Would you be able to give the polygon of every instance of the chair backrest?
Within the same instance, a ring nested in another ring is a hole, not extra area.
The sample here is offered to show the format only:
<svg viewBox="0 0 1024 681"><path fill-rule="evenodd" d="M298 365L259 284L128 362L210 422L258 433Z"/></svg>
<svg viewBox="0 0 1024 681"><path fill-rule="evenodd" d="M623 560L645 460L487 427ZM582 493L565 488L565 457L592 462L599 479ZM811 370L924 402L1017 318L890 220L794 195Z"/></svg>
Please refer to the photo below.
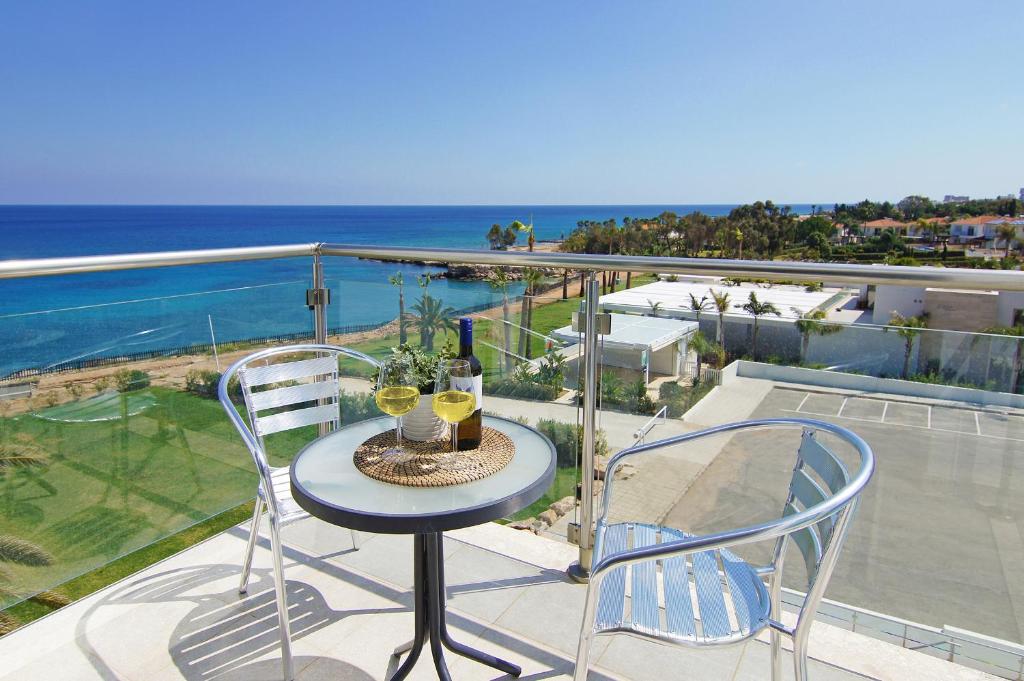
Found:
<svg viewBox="0 0 1024 681"><path fill-rule="evenodd" d="M868 479L860 474L867 468L869 475L874 466L872 457L866 458L861 451L861 469L858 473L859 485L847 499L816 523L782 536L778 540L773 561L778 571L774 579L773 590L780 587L784 555L789 539L794 542L803 558L807 579L807 590L798 618L795 635L805 637L826 589L845 539L846 529ZM838 495L850 493L852 476L843 461L826 445L817 438L817 428L804 428L788 495L783 512L783 517L809 512L833 502Z"/></svg>
<svg viewBox="0 0 1024 681"><path fill-rule="evenodd" d="M339 346L319 344L304 344L279 347L254 353L236 362L222 375L218 389L219 399L253 456L265 491L269 492L271 468L267 457L264 438L268 435L305 426L325 424L332 431L341 425L340 404L339 360L342 356L356 358L378 368L379 363L364 353ZM237 376L244 401L248 423L239 416L229 394L231 381Z"/></svg>

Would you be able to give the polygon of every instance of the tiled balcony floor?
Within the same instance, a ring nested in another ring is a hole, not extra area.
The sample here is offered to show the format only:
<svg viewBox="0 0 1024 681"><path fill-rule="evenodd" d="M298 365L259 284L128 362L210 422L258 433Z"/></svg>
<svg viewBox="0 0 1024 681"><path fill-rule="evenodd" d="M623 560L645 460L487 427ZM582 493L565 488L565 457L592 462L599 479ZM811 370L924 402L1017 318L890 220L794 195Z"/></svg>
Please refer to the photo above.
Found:
<svg viewBox="0 0 1024 681"><path fill-rule="evenodd" d="M179 679L278 680L281 674L268 542L263 541L257 550L249 596L239 597L236 586L246 533L241 526L175 556L0 640L0 679L124 679L152 681ZM411 537L363 535L362 549L352 552L348 532L309 519L285 528L287 573L297 677L302 681L337 679L360 681L385 678L391 651L411 638L413 625L411 609ZM585 588L566 579L562 571L575 554L571 546L493 525L452 533L445 542L450 626L456 639L522 665L524 679L570 679ZM728 649L685 651L624 636L597 639L590 679L690 679L704 681L750 681L768 678L768 646L759 641ZM837 661L847 669L812 658L810 677L816 681L852 681L856 679L987 679L992 677L818 623L812 635L811 656ZM453 654L447 659L454 680L504 679L498 672ZM415 668L411 679L437 678L427 653Z"/></svg>

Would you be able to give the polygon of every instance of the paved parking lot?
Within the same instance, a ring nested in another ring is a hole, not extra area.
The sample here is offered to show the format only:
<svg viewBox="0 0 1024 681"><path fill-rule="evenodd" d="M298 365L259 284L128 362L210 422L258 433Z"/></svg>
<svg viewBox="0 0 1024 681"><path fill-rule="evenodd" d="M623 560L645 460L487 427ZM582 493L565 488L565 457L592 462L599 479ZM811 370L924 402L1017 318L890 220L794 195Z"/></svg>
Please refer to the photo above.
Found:
<svg viewBox="0 0 1024 681"><path fill-rule="evenodd" d="M773 388L751 417L805 416L845 426L863 436L875 451L879 468L858 512L827 597L890 615L935 626L951 625L1020 643L1024 637L1024 415L973 407L930 404L872 394L846 395L811 389ZM777 516L784 501L796 450L794 436L783 431L768 431L754 436L746 434L732 438L666 517L664 523L700 532L724 529ZM768 547L752 549L751 558L767 558ZM800 589L801 574L788 578L788 585Z"/></svg>
<svg viewBox="0 0 1024 681"><path fill-rule="evenodd" d="M784 389L778 389L771 397L778 402L780 411L820 418L858 421L957 434L975 435L980 437L1024 443L1024 416L995 410L927 404L878 396L854 396Z"/></svg>

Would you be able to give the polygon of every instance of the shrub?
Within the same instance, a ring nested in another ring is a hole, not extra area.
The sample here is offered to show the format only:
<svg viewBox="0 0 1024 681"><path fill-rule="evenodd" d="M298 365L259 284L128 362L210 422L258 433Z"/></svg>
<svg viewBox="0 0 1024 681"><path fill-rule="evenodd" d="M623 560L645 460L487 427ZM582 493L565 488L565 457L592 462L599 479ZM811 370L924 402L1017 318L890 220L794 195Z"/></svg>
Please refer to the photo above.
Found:
<svg viewBox="0 0 1024 681"><path fill-rule="evenodd" d="M554 353L549 353L539 364L536 374L533 375L533 380L538 383L551 386L557 389L562 389L564 382L565 359L561 355Z"/></svg>
<svg viewBox="0 0 1024 681"><path fill-rule="evenodd" d="M485 385L486 393L492 395L547 401L555 400L560 393L560 389L550 385L528 381L522 381L512 378L491 382Z"/></svg>
<svg viewBox="0 0 1024 681"><path fill-rule="evenodd" d="M67 392L70 394L72 398L76 400L80 398L82 394L82 388L81 384L77 383L72 383L67 386Z"/></svg>
<svg viewBox="0 0 1024 681"><path fill-rule="evenodd" d="M680 417L708 393L714 386L708 383L697 384L692 387L688 387L665 383L659 393L659 401L654 405L657 410L666 405L668 417ZM664 387L668 385L676 386L666 391Z"/></svg>
<svg viewBox="0 0 1024 681"><path fill-rule="evenodd" d="M687 388L681 385L677 382L666 382L661 385L659 389L659 399L663 400L667 400L683 398L686 394Z"/></svg>
<svg viewBox="0 0 1024 681"><path fill-rule="evenodd" d="M108 389L109 385L109 378L105 377L97 379L93 384L93 387L96 393L103 393Z"/></svg>
<svg viewBox="0 0 1024 681"><path fill-rule="evenodd" d="M654 414L656 410L654 403L648 395L645 382L641 379L629 385L625 390L625 398L624 406L626 406L629 412L639 414Z"/></svg>
<svg viewBox="0 0 1024 681"><path fill-rule="evenodd" d="M185 390L201 397L212 399L216 399L217 395L218 385L221 377L221 373L211 370L197 369L190 369L186 375L185 380Z"/></svg>
<svg viewBox="0 0 1024 681"><path fill-rule="evenodd" d="M541 419L537 425L537 430L550 439L556 448L557 465L566 469L577 466L577 452L582 449L583 431L582 425L578 426L573 423L569 423L547 419ZM608 456L608 444L604 431L600 430L596 432L595 443L595 455L600 456Z"/></svg>
<svg viewBox="0 0 1024 681"><path fill-rule="evenodd" d="M142 389L150 386L150 376L146 372L136 369L121 369L115 373L114 378L116 388L118 392L128 392Z"/></svg>
<svg viewBox="0 0 1024 681"><path fill-rule="evenodd" d="M373 395L369 393L351 393L341 390L339 394L339 403L342 423L353 423L382 415L375 402Z"/></svg>

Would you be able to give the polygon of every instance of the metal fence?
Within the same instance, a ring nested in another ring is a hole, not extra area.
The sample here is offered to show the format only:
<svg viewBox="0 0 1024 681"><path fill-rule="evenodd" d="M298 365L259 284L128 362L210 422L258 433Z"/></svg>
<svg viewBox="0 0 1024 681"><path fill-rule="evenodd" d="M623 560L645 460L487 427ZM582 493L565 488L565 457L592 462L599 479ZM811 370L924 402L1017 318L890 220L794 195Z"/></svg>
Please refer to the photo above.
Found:
<svg viewBox="0 0 1024 681"><path fill-rule="evenodd" d="M702 383L714 385L721 385L722 379L722 370L710 366L706 364L701 364L700 369L700 375L697 376L697 362L686 361L683 370L683 376L688 378L695 383Z"/></svg>

